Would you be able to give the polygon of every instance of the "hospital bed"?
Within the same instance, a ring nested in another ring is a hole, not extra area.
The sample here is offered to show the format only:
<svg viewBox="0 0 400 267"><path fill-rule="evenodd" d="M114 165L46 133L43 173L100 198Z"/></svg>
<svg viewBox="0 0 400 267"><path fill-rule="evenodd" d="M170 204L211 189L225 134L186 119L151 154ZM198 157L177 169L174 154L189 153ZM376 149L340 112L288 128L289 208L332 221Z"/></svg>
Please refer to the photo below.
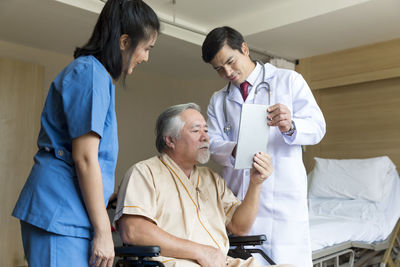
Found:
<svg viewBox="0 0 400 267"><path fill-rule="evenodd" d="M387 156L368 159L354 159L342 160L315 158L316 162L314 169L308 174L309 184L309 191L308 195L309 203L310 225L311 244L313 253L313 263L315 267L338 266L391 266L400 266L400 180L394 164Z"/></svg>

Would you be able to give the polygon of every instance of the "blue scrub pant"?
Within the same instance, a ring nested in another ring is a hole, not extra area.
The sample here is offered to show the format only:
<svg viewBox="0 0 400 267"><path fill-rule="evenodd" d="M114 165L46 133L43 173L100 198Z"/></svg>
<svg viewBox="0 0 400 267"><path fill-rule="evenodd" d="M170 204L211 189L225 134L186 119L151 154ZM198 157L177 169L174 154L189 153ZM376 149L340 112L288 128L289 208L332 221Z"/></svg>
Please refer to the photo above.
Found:
<svg viewBox="0 0 400 267"><path fill-rule="evenodd" d="M30 267L42 267L46 266L51 267L72 267L88 267L88 265L90 254L91 242L89 239L83 238L59 235L54 233L49 232L20 220L23 245L26 258Z"/></svg>

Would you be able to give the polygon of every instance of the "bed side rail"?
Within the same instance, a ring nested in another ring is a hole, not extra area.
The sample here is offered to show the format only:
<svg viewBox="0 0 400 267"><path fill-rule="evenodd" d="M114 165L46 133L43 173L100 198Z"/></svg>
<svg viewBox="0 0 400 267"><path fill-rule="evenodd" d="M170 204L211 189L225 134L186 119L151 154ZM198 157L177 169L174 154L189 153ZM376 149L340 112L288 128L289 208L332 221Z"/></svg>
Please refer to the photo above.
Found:
<svg viewBox="0 0 400 267"><path fill-rule="evenodd" d="M388 247L385 252L379 267L387 267L385 266L394 267L399 267L400 265L400 218L397 223ZM393 256L395 256L395 260L393 262Z"/></svg>

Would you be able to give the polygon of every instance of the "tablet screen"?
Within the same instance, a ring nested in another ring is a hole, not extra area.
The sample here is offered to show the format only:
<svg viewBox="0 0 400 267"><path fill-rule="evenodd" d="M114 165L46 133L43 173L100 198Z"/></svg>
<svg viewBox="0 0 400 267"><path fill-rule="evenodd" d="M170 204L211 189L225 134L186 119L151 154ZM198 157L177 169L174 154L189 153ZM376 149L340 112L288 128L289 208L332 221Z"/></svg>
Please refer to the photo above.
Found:
<svg viewBox="0 0 400 267"><path fill-rule="evenodd" d="M258 104L243 104L241 114L238 139L236 150L235 169L245 169L252 168L253 158L256 153L261 152L267 152L267 148L269 133L269 126L267 123L267 106Z"/></svg>

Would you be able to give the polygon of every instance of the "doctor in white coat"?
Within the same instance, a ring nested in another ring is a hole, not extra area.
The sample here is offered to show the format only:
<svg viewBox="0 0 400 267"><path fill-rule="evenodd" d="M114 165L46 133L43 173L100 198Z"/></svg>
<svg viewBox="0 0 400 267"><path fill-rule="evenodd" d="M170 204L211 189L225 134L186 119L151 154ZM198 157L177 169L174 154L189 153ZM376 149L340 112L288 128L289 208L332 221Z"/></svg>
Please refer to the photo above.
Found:
<svg viewBox="0 0 400 267"><path fill-rule="evenodd" d="M235 156L241 110L243 103L251 103L268 105L266 122L271 126L269 137L267 151L272 157L274 171L272 175L263 185L260 202L259 212L250 234L267 234L267 241L262 248L277 264L285 262L301 267L312 267L312 254L310 244L307 197L307 180L305 168L302 159L302 145L309 145L318 144L325 134L325 123L323 115L315 100L309 87L301 75L294 71L277 68L268 63L263 65L250 59L248 47L240 33L229 27L221 27L215 29L208 34L202 46L203 58L205 62L210 63L220 76L228 82L227 86L213 94L208 107L208 127L210 138L210 148L213 159L223 167L223 176L231 189L239 198L243 199L248 187L250 170L237 170L233 168ZM242 95L240 85L246 81L249 83L247 99ZM270 89L270 95L266 86L260 86L256 95L256 86L263 81L268 82ZM263 259L258 258L262 263L267 264Z"/></svg>

